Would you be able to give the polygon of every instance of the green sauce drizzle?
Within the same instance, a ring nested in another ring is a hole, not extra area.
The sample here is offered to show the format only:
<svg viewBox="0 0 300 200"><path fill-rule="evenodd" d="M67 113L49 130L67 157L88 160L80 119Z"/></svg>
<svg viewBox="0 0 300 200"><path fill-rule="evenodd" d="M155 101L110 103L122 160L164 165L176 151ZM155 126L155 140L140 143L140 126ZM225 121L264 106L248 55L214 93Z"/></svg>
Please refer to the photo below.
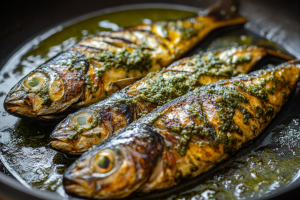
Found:
<svg viewBox="0 0 300 200"><path fill-rule="evenodd" d="M184 72L168 72L170 75L170 77L164 78L162 72L154 73L149 74L147 82L149 84L149 88L147 88L141 92L138 96L141 100L159 105L162 105L178 97L183 95L192 90L202 85L199 81L200 77L204 75L213 76L219 76L228 78L235 75L239 73L236 69L237 62L228 64L224 61L219 58L219 56L211 52L206 55L207 57L205 58L201 55L197 55L187 63L184 64L194 67L191 74ZM252 59L243 59L243 62L248 62ZM238 64L242 64L240 60Z"/></svg>
<svg viewBox="0 0 300 200"><path fill-rule="evenodd" d="M150 55L147 50L144 50L140 48L137 48L130 52L124 48L121 52L105 51L99 54L93 54L90 59L95 59L103 64L104 68L97 70L97 74L99 77L103 76L105 70L110 69L113 67L118 68L122 67L128 71L131 70L135 70L146 71L150 69L152 65L152 59Z"/></svg>

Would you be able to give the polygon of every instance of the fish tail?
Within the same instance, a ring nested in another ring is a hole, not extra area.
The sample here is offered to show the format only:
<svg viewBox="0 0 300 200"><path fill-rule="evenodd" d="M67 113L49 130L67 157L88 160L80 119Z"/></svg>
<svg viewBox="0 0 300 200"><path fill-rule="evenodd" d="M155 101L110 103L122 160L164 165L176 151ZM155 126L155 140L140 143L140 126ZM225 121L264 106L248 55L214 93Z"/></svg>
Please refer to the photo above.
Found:
<svg viewBox="0 0 300 200"><path fill-rule="evenodd" d="M219 0L217 3L209 7L202 12L198 13L201 15L201 14L207 16L216 17L221 20L221 19L228 20L237 17L238 13L237 14L238 6L238 1L236 0Z"/></svg>
<svg viewBox="0 0 300 200"><path fill-rule="evenodd" d="M286 60L292 60L295 59L291 56L283 53L278 52L273 50L267 49L267 53L272 56L278 57Z"/></svg>

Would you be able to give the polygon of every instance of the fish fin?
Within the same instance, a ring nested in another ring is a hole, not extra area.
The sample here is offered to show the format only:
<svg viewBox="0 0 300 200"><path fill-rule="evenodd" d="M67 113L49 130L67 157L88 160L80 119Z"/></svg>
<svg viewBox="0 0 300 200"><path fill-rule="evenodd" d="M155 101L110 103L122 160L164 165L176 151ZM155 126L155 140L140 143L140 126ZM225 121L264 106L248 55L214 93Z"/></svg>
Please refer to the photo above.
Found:
<svg viewBox="0 0 300 200"><path fill-rule="evenodd" d="M278 52L277 52L273 50L267 49L267 53L270 55L277 57L282 58L286 60L293 60L294 58L292 56Z"/></svg>
<svg viewBox="0 0 300 200"><path fill-rule="evenodd" d="M217 17L215 18L227 20L237 17L238 13L237 15L238 1L236 0L220 0L215 4L209 7L203 12L200 13L200 15L202 14L206 16Z"/></svg>
<svg viewBox="0 0 300 200"><path fill-rule="evenodd" d="M111 82L110 81L109 86L113 88L118 87L116 88L121 89L127 86L132 84L141 78L126 78L124 79L116 80L115 82Z"/></svg>

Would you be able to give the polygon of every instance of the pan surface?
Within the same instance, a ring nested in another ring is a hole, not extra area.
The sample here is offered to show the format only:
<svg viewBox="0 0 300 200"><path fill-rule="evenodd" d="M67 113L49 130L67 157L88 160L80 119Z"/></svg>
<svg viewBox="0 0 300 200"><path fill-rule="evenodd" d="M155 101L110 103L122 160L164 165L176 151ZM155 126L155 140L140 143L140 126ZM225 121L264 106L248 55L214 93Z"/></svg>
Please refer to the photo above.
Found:
<svg viewBox="0 0 300 200"><path fill-rule="evenodd" d="M143 197L148 199L157 198L181 199L185 198L204 199L215 198L256 199L260 197L264 198L270 195L276 195L287 190L300 185L299 175L300 163L300 130L299 117L300 106L296 104L300 101L299 85L287 104L271 124L255 142L241 151L235 156L204 176L192 180L168 191L151 194ZM2 105L5 94L18 80L47 59L64 50L81 38L96 34L100 30L109 30L117 25L124 26L139 24L144 20L163 20L192 16L199 10L192 7L158 4L149 4L126 7L121 7L92 14L58 26L32 40L22 48L6 63L0 74L0 100ZM61 186L61 178L63 171L74 160L69 160L61 154L47 148L48 136L53 129L53 125L40 125L24 120L20 120L5 113L1 106L0 121L0 145L1 159L5 167L5 173L13 176L23 184L28 187L34 186L44 190L56 191L62 197L66 197ZM299 45L296 40L289 45L278 29L274 30L272 34L268 32L258 32L254 30L259 23L247 23L246 28L240 27L234 27L228 30L218 31L190 52L187 56L199 52L200 50L213 49L243 44L256 44L273 48L284 51L282 48L252 32L253 31L274 40L283 47L289 53L299 58ZM268 59L262 67L273 67L270 63L275 64L282 62L281 60ZM119 10L128 10L129 19L122 21L120 16L124 16L124 11ZM53 194L49 194L52 199L58 198ZM31 191L37 196L42 194ZM77 22L84 19L89 18L85 21ZM161 8L172 8L172 10ZM148 9L152 7L156 9ZM140 8L135 10L132 8Z"/></svg>

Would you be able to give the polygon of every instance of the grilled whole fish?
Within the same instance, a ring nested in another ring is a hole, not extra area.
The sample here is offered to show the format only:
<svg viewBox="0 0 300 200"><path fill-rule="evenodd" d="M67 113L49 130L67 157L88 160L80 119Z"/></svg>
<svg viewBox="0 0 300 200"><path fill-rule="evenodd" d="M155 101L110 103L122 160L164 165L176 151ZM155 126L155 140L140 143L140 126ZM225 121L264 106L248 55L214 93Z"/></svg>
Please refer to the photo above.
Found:
<svg viewBox="0 0 300 200"><path fill-rule="evenodd" d="M146 193L156 190L166 189L178 184L183 181L197 176L211 169L218 163L227 158L239 149L248 141L252 140L258 136L276 115L287 100L289 95L295 87L300 75L300 61L284 64L274 69L256 71L248 75L240 75L229 80L219 81L204 87L197 88L187 94L168 103L136 121L118 132L93 150L87 152L68 168L64 176L64 189L68 194L99 199L112 199L126 197L133 193Z"/></svg>
<svg viewBox="0 0 300 200"><path fill-rule="evenodd" d="M289 58L285 55L276 53L272 51L253 46L251 47L245 47L233 48L223 51L208 52L201 55L196 55L192 57L183 59L173 64L163 71L150 73L147 77L116 93L107 99L80 110L70 115L57 126L50 137L50 147L67 154L78 155L86 151L91 147L100 143L118 130L123 128L143 115L164 104L171 100L183 95L195 88L203 85L207 85L221 79L227 79L240 73L246 73L262 58L268 54L273 54L280 57Z"/></svg>
<svg viewBox="0 0 300 200"><path fill-rule="evenodd" d="M137 80L145 76L150 72L160 70L179 58L199 42L214 29L221 27L238 24L242 24L246 22L245 18L237 16L235 13L229 13L230 19L219 18L219 15L213 16L201 16L180 20L141 25L129 28L84 40L78 43L67 51L60 54L31 72L11 89L5 100L4 106L8 113L21 117L31 118L36 120L49 121L58 120L66 116L66 113L88 106L131 84Z"/></svg>
<svg viewBox="0 0 300 200"><path fill-rule="evenodd" d="M86 153L68 168L64 176L64 189L68 194L98 199L112 199L126 197L133 193L146 193L156 190L166 189L178 184L183 181L197 176L211 169L218 163L227 158L239 149L248 141L252 140L258 136L276 115L287 100L289 95L295 87L300 75L300 61L284 64L274 69L257 71L247 75L240 75L232 79L219 81L204 87L197 88L187 94L164 105L121 130L97 147Z"/></svg>

